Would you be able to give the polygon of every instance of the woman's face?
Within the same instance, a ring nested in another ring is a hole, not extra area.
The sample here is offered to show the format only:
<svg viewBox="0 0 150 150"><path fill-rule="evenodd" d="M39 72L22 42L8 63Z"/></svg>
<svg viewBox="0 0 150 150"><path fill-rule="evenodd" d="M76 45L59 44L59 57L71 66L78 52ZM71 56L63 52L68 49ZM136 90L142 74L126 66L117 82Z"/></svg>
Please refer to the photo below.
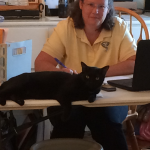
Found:
<svg viewBox="0 0 150 150"><path fill-rule="evenodd" d="M80 0L79 4L80 8L81 10L82 8L82 16L86 27L86 25L89 25L95 27L95 28L100 26L104 21L106 17L109 12L108 4L108 0L86 0L82 1Z"/></svg>

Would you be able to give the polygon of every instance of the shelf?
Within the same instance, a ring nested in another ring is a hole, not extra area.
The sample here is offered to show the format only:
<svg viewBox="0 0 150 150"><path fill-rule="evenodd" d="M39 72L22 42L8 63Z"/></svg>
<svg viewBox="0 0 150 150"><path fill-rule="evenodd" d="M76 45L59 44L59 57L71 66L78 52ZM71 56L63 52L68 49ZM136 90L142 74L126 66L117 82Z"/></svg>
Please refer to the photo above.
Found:
<svg viewBox="0 0 150 150"><path fill-rule="evenodd" d="M0 6L0 11L14 10L39 10L39 4L38 3L36 4L33 5L33 4L26 6Z"/></svg>

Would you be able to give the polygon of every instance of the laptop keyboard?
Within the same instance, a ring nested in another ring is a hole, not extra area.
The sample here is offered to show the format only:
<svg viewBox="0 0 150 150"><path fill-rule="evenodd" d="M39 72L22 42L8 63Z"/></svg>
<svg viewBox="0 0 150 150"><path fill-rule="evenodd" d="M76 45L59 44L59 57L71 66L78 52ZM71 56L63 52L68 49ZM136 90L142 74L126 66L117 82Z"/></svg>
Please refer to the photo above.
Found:
<svg viewBox="0 0 150 150"><path fill-rule="evenodd" d="M119 87L119 85L127 87L132 87L132 83L133 79L132 78L130 79L124 79L116 80L112 80L108 81L108 84L115 86L118 85Z"/></svg>
<svg viewBox="0 0 150 150"><path fill-rule="evenodd" d="M133 79L122 79L120 82L121 84L125 86L132 87L132 83Z"/></svg>

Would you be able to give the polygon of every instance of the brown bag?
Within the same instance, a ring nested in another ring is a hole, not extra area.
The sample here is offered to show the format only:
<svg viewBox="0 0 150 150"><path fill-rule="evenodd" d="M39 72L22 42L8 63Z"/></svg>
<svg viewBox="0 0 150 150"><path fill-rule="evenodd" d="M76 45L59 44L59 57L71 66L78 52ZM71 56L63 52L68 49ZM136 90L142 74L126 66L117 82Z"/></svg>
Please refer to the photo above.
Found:
<svg viewBox="0 0 150 150"><path fill-rule="evenodd" d="M145 104L147 105L143 105L139 106L137 110L138 114L138 121L143 122L148 122L150 119L150 104Z"/></svg>
<svg viewBox="0 0 150 150"><path fill-rule="evenodd" d="M137 120L140 124L139 131L139 135L137 135L137 139L138 138L142 140L150 141L150 104L146 104L146 105L139 106L137 110L138 114L138 120Z"/></svg>

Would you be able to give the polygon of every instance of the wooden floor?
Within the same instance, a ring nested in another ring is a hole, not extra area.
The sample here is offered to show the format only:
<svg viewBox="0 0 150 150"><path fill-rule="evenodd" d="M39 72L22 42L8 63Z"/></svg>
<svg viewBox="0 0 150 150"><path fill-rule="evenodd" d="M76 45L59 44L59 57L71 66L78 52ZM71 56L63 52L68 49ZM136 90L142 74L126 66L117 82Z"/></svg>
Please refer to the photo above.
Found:
<svg viewBox="0 0 150 150"><path fill-rule="evenodd" d="M139 149L142 150L150 150L150 143L149 141L145 141L141 140L138 139L138 141ZM84 139L88 140L93 141L92 136L91 138L91 133L88 131L86 131ZM127 137L126 137L129 150L132 150L130 144L130 142L129 142ZM149 149L148 149L148 148L149 148Z"/></svg>

